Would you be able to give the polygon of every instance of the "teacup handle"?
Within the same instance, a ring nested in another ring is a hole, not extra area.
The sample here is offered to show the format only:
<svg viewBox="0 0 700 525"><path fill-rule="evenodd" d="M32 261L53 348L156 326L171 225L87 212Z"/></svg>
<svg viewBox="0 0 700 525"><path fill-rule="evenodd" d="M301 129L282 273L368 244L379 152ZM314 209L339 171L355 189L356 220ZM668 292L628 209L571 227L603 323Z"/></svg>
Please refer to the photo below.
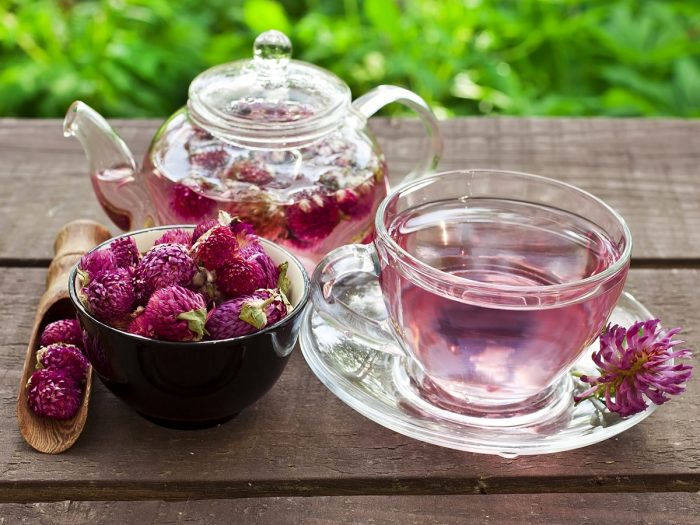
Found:
<svg viewBox="0 0 700 525"><path fill-rule="evenodd" d="M422 121L430 142L424 150L416 167L403 178L402 182L406 182L426 173L433 172L437 166L443 151L443 140L437 118L423 98L409 90L394 85L381 85L356 99L352 104L353 108L367 119L383 107L394 102L398 102L416 111Z"/></svg>
<svg viewBox="0 0 700 525"><path fill-rule="evenodd" d="M368 273L378 280L379 276L379 267L376 250L373 245L352 244L343 246L332 251L317 265L312 277L312 297L316 310L325 321L341 331L345 332L376 350L397 355L404 355L387 322L373 319L364 315L337 298L334 292L334 285L341 279L347 278L354 274Z"/></svg>

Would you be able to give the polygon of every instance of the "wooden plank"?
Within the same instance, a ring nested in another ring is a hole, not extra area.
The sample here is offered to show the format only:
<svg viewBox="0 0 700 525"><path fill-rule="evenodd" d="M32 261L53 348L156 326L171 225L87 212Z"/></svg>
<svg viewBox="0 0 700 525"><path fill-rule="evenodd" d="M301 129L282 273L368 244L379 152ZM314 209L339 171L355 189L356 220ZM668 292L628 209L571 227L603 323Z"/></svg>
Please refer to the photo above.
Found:
<svg viewBox="0 0 700 525"><path fill-rule="evenodd" d="M299 524L320 525L370 523L400 523L404 525L442 524L505 523L516 525L575 523L579 524L618 523L663 523L669 525L696 525L700 514L700 494L661 493L627 494L563 494L460 496L408 496L386 497L382 496L237 499L233 500L207 500L176 502L152 501L125 502L93 501L68 501L53 503L9 504L0 505L0 525L52 525L56 523L80 525L119 525L131 523L188 524L192 525L245 524L269 525Z"/></svg>
<svg viewBox="0 0 700 525"><path fill-rule="evenodd" d="M699 260L700 256L700 187L697 177L700 160L700 121L685 120L496 118L461 118L444 122L445 152L440 169L486 167L533 172L570 182L596 194L618 209L630 224L635 244L634 257L645 259ZM54 120L26 120L0 119L0 209L3 213L4 233L0 240L0 260L7 263L42 264L50 258L53 235L63 223L76 218L90 218L107 222L90 190L85 157L77 142L63 138L60 121ZM394 181L411 168L421 149L422 133L420 125L412 120L373 119L372 125L386 153ZM158 121L114 121L116 128L140 160L157 126Z"/></svg>
<svg viewBox="0 0 700 525"><path fill-rule="evenodd" d="M0 501L17 502L77 500L188 499L238 497L340 495L526 493L535 492L627 492L700 491L700 383L692 379L686 394L661 408L652 417L608 442L565 453L510 459L459 452L415 441L375 424L344 405L312 375L299 352L295 352L285 373L266 397L223 426L202 431L176 431L158 427L141 418L95 382L90 411L84 433L73 448L59 456L38 455L23 442L16 425L15 402L25 345L30 333L34 307L43 288L44 269L6 268L0 275L0 334L4 343L0 351ZM689 346L700 349L698 285L700 270L632 270L627 287L668 324L685 326Z"/></svg>

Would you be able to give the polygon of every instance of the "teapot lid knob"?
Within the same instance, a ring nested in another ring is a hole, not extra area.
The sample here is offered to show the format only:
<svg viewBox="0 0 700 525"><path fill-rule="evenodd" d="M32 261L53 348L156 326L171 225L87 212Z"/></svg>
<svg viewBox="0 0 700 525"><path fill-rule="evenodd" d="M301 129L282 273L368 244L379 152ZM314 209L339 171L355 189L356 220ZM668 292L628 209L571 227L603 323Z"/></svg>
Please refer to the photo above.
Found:
<svg viewBox="0 0 700 525"><path fill-rule="evenodd" d="M253 48L255 62L260 61L272 61L273 64L280 66L286 65L291 57L292 53L292 44L289 38L282 32L275 30L269 30L259 35L255 40Z"/></svg>

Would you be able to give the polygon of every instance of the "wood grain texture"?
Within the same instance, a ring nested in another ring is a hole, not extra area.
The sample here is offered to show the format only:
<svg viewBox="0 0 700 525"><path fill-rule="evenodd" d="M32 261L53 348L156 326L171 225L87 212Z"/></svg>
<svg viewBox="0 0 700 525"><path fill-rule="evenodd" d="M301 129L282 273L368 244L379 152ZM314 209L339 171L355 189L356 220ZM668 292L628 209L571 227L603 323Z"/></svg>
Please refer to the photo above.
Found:
<svg viewBox="0 0 700 525"><path fill-rule="evenodd" d="M332 525L400 523L404 525L505 523L517 525L574 523L578 524L621 523L679 525L697 525L700 512L700 495L696 494L568 494L461 496L411 496L389 497L378 496L285 498L266 498L175 502L153 501L125 502L100 502L68 501L52 503L14 504L0 505L0 525L78 525L169 524L208 525L230 524L283 525Z"/></svg>
<svg viewBox="0 0 700 525"><path fill-rule="evenodd" d="M619 210L629 223L635 242L633 257L647 259L700 260L700 189L698 167L700 163L700 121L684 120L499 118L459 118L442 123L445 139L445 153L439 169L474 168L501 168L537 173L572 183L594 193ZM60 121L0 119L0 204L5 233L0 239L0 263L45 264L50 258L51 242L57 225L78 218L89 218L108 223L90 189L85 157L76 140L63 139ZM411 169L421 148L422 128L418 121L373 119L371 125L387 156L393 181ZM113 121L114 126L132 148L136 158L140 161L159 121Z"/></svg>
<svg viewBox="0 0 700 525"><path fill-rule="evenodd" d="M314 377L297 350L279 382L264 398L224 426L198 431L177 431L158 427L140 417L94 381L90 415L80 440L61 456L39 455L21 440L14 418L15 394L22 368L23 352L32 329L32 312L42 289L43 269L9 268L0 273L0 287L5 301L0 302L0 330L5 344L0 349L0 500L14 502L84 500L191 499L276 496L458 494L581 492L700 491L700 386L696 378L690 382L687 393L659 409L653 416L626 432L606 442L570 452L509 460L454 451L416 441L372 423L343 404ZM697 294L700 270L632 270L627 288L668 324L686 326L684 335L692 348L700 348L700 300Z"/></svg>
<svg viewBox="0 0 700 525"><path fill-rule="evenodd" d="M62 319L75 317L75 311L69 299L66 285L70 271L84 253L99 244L109 239L111 235L104 227L93 221L80 220L69 223L60 229L54 244L55 256L47 270L46 289L40 298L26 351L22 374L18 385L16 407L17 421L20 432L25 441L37 451L52 454L64 452L74 444L83 430L86 420L91 392L92 368L88 369L81 406L74 417L66 420L54 420L39 416L32 411L29 406L26 386L37 365L36 352L39 347L39 338L44 327L51 322Z"/></svg>

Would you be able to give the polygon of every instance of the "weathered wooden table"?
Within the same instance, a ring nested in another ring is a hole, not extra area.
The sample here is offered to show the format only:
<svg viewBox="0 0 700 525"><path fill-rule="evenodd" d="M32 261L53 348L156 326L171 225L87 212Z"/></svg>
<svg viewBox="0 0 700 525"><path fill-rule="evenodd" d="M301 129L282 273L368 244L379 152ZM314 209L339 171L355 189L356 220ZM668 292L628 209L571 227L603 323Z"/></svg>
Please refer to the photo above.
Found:
<svg viewBox="0 0 700 525"><path fill-rule="evenodd" d="M108 224L90 190L84 157L76 142L63 139L59 121L0 120L0 337L0 523L375 523L379 522L422 523L560 523L571 519L580 524L613 519L617 522L700 523L700 378L691 379L687 392L632 429L606 442L567 453L511 459L459 452L414 441L371 422L343 404L316 379L297 350L278 384L262 400L225 425L202 431L175 431L152 425L115 398L96 379L87 426L76 446L60 456L41 455L28 447L19 435L15 415L15 401L23 358L56 231L63 223L78 218L93 218ZM667 324L682 325L689 345L700 352L700 121L653 120L468 118L445 122L446 148L441 168L488 167L534 172L570 182L597 195L619 210L629 223L634 237L633 262L627 288ZM422 132L416 122L376 120L373 124L395 174L411 167ZM151 121L118 121L114 125L138 155L142 155L158 123Z"/></svg>

